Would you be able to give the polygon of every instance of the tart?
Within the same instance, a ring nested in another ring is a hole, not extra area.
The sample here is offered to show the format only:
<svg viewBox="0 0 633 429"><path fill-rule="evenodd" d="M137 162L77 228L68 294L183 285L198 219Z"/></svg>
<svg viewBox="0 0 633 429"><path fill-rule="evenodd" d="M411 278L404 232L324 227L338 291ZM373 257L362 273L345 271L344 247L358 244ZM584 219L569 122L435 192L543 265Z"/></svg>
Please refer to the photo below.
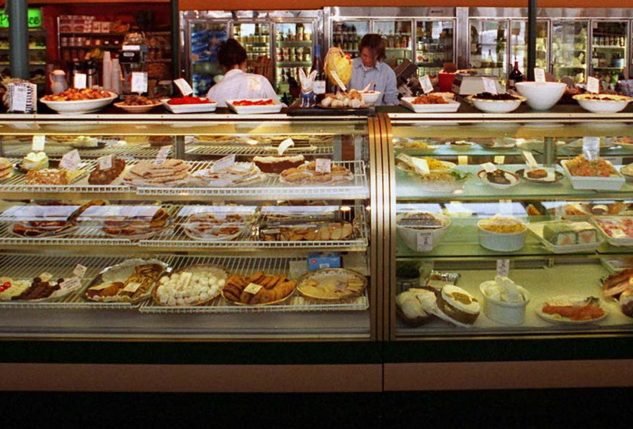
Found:
<svg viewBox="0 0 633 429"><path fill-rule="evenodd" d="M257 156L253 158L253 161L262 172L279 174L285 170L298 167L304 163L305 159L303 155L291 155L289 156Z"/></svg>
<svg viewBox="0 0 633 429"><path fill-rule="evenodd" d="M122 173L125 168L126 164L125 160L118 158L113 158L112 163L112 167L109 169L101 169L98 163L95 168L90 174L88 181L90 184L97 185L107 185L112 183Z"/></svg>
<svg viewBox="0 0 633 429"><path fill-rule="evenodd" d="M367 284L365 277L353 271L340 268L327 268L313 271L303 276L300 280L297 289L302 295L308 298L319 300L333 301L356 297L363 293Z"/></svg>
<svg viewBox="0 0 633 429"><path fill-rule="evenodd" d="M263 272L257 272L249 276L245 276L236 274L230 276L222 290L223 297L229 301L239 305L266 305L279 303L290 297L296 288L297 282L289 279L283 274L267 274Z"/></svg>
<svg viewBox="0 0 633 429"><path fill-rule="evenodd" d="M298 167L286 169L281 172L280 178L282 182L292 184L321 184L337 184L352 181L353 179L353 173L345 167L340 165L331 165L331 168L329 172L321 172L316 170L316 162L309 162Z"/></svg>
<svg viewBox="0 0 633 429"><path fill-rule="evenodd" d="M479 302L469 293L463 289L453 285L447 285L442 288L437 301L439 310L451 321L455 321L461 324L472 325L476 320L480 313L481 308Z"/></svg>

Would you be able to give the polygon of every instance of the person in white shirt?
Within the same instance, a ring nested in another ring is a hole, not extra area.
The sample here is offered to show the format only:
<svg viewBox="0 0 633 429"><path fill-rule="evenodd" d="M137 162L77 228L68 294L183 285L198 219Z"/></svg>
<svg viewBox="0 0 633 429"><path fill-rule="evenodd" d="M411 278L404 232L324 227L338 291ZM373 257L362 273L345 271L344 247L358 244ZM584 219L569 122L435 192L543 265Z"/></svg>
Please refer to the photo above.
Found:
<svg viewBox="0 0 633 429"><path fill-rule="evenodd" d="M279 100L270 82L264 76L245 72L247 61L246 51L237 40L231 38L221 44L218 51L218 55L219 63L225 68L225 73L224 78L210 89L207 95L208 98L218 103L218 107L226 107L226 101L233 99L255 99L259 98Z"/></svg>
<svg viewBox="0 0 633 429"><path fill-rule="evenodd" d="M385 59L385 43L383 38L378 34L366 34L362 39L359 46L359 51L360 57L353 60L352 65L352 77L349 87L352 89L362 90L369 85L370 88L381 92L382 96L375 105L395 105L399 104L396 75L393 69L387 64L382 61Z"/></svg>

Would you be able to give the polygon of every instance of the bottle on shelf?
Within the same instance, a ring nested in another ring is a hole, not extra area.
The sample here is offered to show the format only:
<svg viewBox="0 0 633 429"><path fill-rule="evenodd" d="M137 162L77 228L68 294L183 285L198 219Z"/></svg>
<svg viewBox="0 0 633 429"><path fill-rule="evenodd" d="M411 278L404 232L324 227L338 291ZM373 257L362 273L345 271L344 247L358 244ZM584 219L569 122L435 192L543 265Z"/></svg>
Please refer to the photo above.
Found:
<svg viewBox="0 0 633 429"><path fill-rule="evenodd" d="M523 75L521 71L520 72L518 62L515 58L514 65L514 66L509 76L508 81L508 88L513 89L517 88L516 87L516 83L524 81L523 80Z"/></svg>

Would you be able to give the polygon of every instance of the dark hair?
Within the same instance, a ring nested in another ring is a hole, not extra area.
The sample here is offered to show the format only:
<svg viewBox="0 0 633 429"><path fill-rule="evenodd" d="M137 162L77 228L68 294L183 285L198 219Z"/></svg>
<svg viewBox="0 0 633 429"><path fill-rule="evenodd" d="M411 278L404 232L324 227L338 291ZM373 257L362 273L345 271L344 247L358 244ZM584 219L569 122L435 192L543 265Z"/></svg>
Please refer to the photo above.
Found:
<svg viewBox="0 0 633 429"><path fill-rule="evenodd" d="M221 43L218 49L218 55L219 63L226 68L229 69L236 65L240 65L246 61L247 57L246 49L234 38L229 38L229 39Z"/></svg>
<svg viewBox="0 0 633 429"><path fill-rule="evenodd" d="M376 55L378 61L382 61L386 57L385 52L385 41L383 37L378 34L367 34L361 39L359 47L359 54L365 48L372 50Z"/></svg>

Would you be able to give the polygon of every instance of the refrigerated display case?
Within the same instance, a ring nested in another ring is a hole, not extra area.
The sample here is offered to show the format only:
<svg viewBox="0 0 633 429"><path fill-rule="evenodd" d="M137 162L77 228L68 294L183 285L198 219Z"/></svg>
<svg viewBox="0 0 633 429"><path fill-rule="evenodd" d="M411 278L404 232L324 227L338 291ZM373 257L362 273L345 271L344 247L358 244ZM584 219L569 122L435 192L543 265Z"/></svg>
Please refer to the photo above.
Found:
<svg viewBox="0 0 633 429"><path fill-rule="evenodd" d="M504 19L471 18L468 25L469 67L475 70L482 75L493 76L505 81L509 72L507 58L507 52L509 28L509 21Z"/></svg>
<svg viewBox="0 0 633 429"><path fill-rule="evenodd" d="M352 20L342 19L339 21L334 19L331 23L332 29L330 37L329 35L330 46L339 47L349 54L351 58L355 58L359 55L358 51L359 43L364 35L370 33L369 26L369 20L351 19Z"/></svg>
<svg viewBox="0 0 633 429"><path fill-rule="evenodd" d="M373 20L373 32L382 35L386 42L386 55L385 62L395 67L401 63L405 59L413 61L413 24L411 20Z"/></svg>
<svg viewBox="0 0 633 429"><path fill-rule="evenodd" d="M415 49L416 55L415 61L418 67L418 72L419 76L429 75L430 76L436 76L443 67L444 63L456 63L456 51L454 47L456 43L455 19L429 19L416 19L416 32L415 37L416 45Z"/></svg>
<svg viewBox="0 0 633 429"><path fill-rule="evenodd" d="M588 34L589 28L589 20L562 20L552 19L551 60L553 76L558 80L563 78L567 78L576 83L581 83L585 82L588 74L589 38Z"/></svg>
<svg viewBox="0 0 633 429"><path fill-rule="evenodd" d="M618 21L592 20L591 25L591 75L601 80L604 86L614 89L618 81L628 76L628 67L627 63L628 53L628 33L629 21Z"/></svg>
<svg viewBox="0 0 633 429"><path fill-rule="evenodd" d="M47 34L46 30L43 26L43 13L41 8L28 8L28 43L29 73L32 82L42 86L45 82L45 69L47 58L46 41L47 43ZM8 15L4 12L0 12L0 70L6 75L10 75L9 48L10 50L9 33L9 23Z"/></svg>
<svg viewBox="0 0 633 429"><path fill-rule="evenodd" d="M510 64L514 64L517 60L521 71L526 75L527 65L527 21L513 19L510 23L510 41L509 45L510 51ZM549 21L545 20L537 20L536 57L536 67L549 71L549 59L548 55L549 49Z"/></svg>
<svg viewBox="0 0 633 429"><path fill-rule="evenodd" d="M144 114L131 119L96 115L64 119L48 114L48 120L2 120L1 154L12 163L32 170L17 170L0 180L0 233L3 285L0 298L3 337L66 339L78 336L95 339L230 340L371 340L376 338L376 301L382 286L370 279L377 268L375 240L379 223L373 222L376 192L374 119L293 120L283 115L238 117L234 115L198 116L183 119L166 114L161 121ZM47 161L31 163L33 134L44 135ZM81 163L66 170L58 166L61 156L77 148ZM313 168L295 168L305 160L327 163L317 179ZM285 139L292 138L295 144L279 157L276 148ZM164 160L164 147L170 148L173 155ZM46 164L55 170L34 170Z"/></svg>

